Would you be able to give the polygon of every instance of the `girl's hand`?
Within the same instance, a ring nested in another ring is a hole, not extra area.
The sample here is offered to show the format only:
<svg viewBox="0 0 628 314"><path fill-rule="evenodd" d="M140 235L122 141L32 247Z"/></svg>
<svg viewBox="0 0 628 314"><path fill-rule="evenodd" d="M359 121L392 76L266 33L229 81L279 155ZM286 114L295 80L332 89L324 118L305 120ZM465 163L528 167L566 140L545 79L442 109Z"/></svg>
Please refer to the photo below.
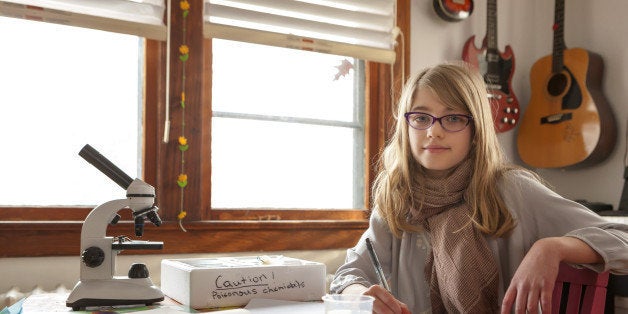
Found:
<svg viewBox="0 0 628 314"><path fill-rule="evenodd" d="M375 298L373 305L373 313L376 314L412 314L411 313L407 306L402 302L396 299L393 295L380 285L373 285L368 288L359 284L353 284L344 289L343 293L368 295Z"/></svg>
<svg viewBox="0 0 628 314"><path fill-rule="evenodd" d="M372 296L376 299L373 304L373 313L378 314L411 314L406 304L398 300L388 291L380 285L373 285L362 294Z"/></svg>
<svg viewBox="0 0 628 314"><path fill-rule="evenodd" d="M510 285L504 296L501 313L509 313L514 304L514 313L539 313L539 301L543 313L551 313L551 299L555 282L557 277L560 260L556 249L551 247L551 243L545 239L541 239L534 244L526 255L512 278Z"/></svg>
<svg viewBox="0 0 628 314"><path fill-rule="evenodd" d="M561 261L578 264L593 264L603 262L602 257L588 245L579 239L571 237L551 237L541 239L535 242L517 269L504 296L501 313L505 314L510 312L513 307L516 314L523 313L539 313L539 306L543 313L551 313L552 295Z"/></svg>

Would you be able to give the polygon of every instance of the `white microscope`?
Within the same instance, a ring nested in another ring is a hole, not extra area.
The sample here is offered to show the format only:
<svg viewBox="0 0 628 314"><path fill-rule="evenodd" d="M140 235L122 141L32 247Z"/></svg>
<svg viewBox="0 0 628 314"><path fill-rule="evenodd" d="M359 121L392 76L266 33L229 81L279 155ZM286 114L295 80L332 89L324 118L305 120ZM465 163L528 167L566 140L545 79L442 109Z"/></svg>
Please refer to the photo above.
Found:
<svg viewBox="0 0 628 314"><path fill-rule="evenodd" d="M120 218L117 212L125 207L132 210L135 223L135 234L140 238L143 234L144 222L146 218L157 226L161 226L161 220L157 214L158 209L154 204L155 192L154 187L138 179L133 180L121 170L89 145L85 145L78 154L127 191L125 199L112 200L96 207L88 214L82 227L81 238L81 253L80 280L76 285L66 301L66 305L76 311L87 307L102 306L131 305L148 305L164 300L164 295L159 288L152 283L146 265L139 263L132 265L127 276L115 276L115 260L118 253L125 249L163 249L163 242L157 242L130 240L124 236L116 237L106 237L106 230L108 225L117 223Z"/></svg>

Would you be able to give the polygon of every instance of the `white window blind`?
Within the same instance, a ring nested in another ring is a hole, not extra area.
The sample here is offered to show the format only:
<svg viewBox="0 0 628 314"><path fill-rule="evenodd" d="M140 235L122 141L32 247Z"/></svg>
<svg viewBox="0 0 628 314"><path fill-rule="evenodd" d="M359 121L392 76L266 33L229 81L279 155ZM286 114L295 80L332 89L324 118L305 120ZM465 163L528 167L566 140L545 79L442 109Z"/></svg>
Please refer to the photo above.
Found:
<svg viewBox="0 0 628 314"><path fill-rule="evenodd" d="M205 0L204 21L204 37L217 38L328 53L353 57L377 62L394 63L395 59L394 45L398 29L396 25L396 0L223 0Z"/></svg>
<svg viewBox="0 0 628 314"><path fill-rule="evenodd" d="M165 4L163 0L40 0L0 0L0 15L10 17L34 20L121 33L139 36L157 40L166 40L167 30L164 19Z"/></svg>

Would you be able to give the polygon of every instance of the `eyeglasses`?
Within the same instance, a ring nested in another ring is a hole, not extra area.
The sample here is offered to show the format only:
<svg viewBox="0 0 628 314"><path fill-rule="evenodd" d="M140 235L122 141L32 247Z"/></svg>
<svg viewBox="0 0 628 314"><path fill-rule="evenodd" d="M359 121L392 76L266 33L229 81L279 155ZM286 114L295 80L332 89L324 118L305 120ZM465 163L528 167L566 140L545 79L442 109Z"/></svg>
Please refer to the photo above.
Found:
<svg viewBox="0 0 628 314"><path fill-rule="evenodd" d="M441 117L436 117L427 113L419 112L406 112L404 115L409 125L413 128L419 130L425 130L431 128L437 120L445 130L449 132L457 132L463 130L470 123L473 118L472 116L461 114L455 114L445 115Z"/></svg>

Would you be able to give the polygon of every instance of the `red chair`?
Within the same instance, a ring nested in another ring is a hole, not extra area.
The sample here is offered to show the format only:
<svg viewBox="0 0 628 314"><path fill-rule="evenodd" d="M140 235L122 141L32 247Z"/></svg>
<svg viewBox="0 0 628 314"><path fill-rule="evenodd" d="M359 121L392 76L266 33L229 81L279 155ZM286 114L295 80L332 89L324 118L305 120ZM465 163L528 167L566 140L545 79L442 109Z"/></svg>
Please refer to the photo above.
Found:
<svg viewBox="0 0 628 314"><path fill-rule="evenodd" d="M552 299L552 314L599 314L604 313L607 287L609 276L609 272L599 273L586 268L578 269L565 263L561 263Z"/></svg>

